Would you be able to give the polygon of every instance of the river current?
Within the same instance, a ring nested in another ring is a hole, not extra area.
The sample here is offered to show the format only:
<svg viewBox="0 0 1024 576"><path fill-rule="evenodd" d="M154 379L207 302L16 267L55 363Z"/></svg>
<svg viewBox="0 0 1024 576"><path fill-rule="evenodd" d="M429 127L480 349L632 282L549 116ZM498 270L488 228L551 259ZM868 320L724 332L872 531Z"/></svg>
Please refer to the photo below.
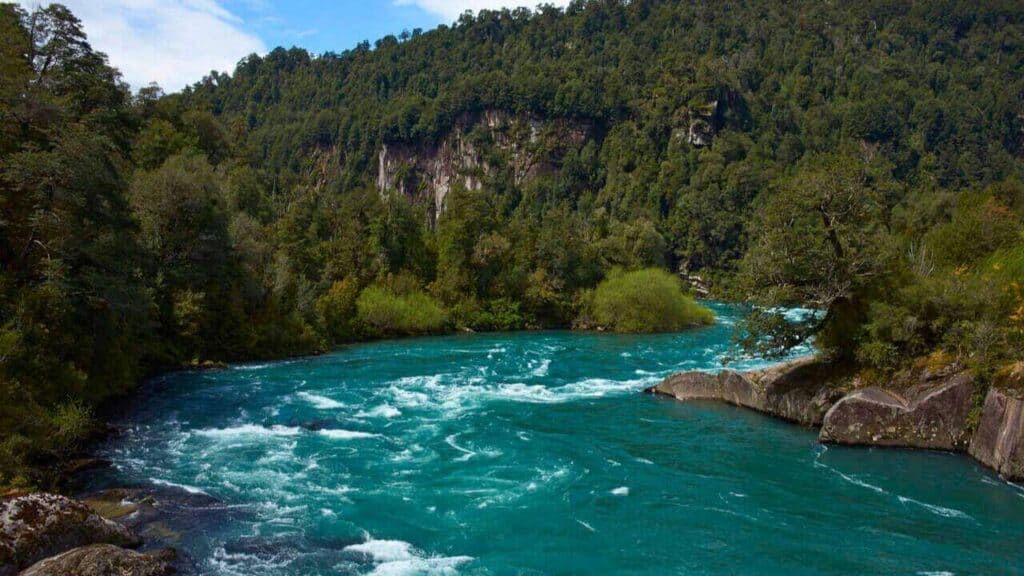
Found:
<svg viewBox="0 0 1024 576"><path fill-rule="evenodd" d="M257 576L455 574L520 575L609 574L637 575L1024 574L1024 489L1005 482L965 457L941 453L830 447L817 444L815 432L734 407L705 403L683 404L638 393L678 369L718 369L728 349L734 311L715 304L720 321L712 327L672 335L630 336L562 332L462 335L354 345L317 358L234 366L222 371L173 373L146 384L118 422L127 432L102 449L115 466L95 481L96 486L151 485L204 497L185 526L167 526L164 536L191 556L200 574ZM763 364L750 360L734 367L749 368Z"/></svg>

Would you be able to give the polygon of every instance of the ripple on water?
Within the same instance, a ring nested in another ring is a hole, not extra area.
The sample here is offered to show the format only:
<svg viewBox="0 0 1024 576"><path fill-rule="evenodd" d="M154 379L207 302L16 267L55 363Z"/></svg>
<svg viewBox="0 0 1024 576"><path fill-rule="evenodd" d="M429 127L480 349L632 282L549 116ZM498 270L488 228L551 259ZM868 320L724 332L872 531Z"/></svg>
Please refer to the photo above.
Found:
<svg viewBox="0 0 1024 576"><path fill-rule="evenodd" d="M636 394L676 369L716 370L729 350L731 312L718 305L719 326L676 335L616 336L564 332L459 336L351 346L327 356L280 363L249 364L225 371L171 375L121 422L128 432L104 449L114 465L104 482L118 485L146 483L205 493L248 512L186 529L178 545L197 559L202 575L301 576L312 574L570 574L756 573L765 575L879 573L1001 573L1008 566L1024 566L1024 493L958 459L903 453L853 452L815 448L813 433L728 407L678 404ZM738 368L765 365L747 358Z"/></svg>

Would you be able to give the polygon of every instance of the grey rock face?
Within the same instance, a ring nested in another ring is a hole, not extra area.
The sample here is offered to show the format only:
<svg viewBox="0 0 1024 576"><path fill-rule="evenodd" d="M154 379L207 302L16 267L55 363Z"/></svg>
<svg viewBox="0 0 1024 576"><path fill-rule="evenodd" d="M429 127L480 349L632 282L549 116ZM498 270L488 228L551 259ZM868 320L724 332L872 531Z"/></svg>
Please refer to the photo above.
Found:
<svg viewBox="0 0 1024 576"><path fill-rule="evenodd" d="M97 544L76 548L53 557L40 561L22 572L20 576L167 576L176 572L171 563L176 557L174 551L169 549L144 554L107 544Z"/></svg>
<svg viewBox="0 0 1024 576"><path fill-rule="evenodd" d="M1009 480L1024 480L1024 400L1012 397L1006 392L992 387L988 393L985 400L980 421L969 448L970 455L981 462L997 471L1000 475Z"/></svg>
<svg viewBox="0 0 1024 576"><path fill-rule="evenodd" d="M810 426L819 425L830 406L842 396L842 392L830 378L828 367L812 359L807 359L760 371L744 373L726 370L716 375L700 372L686 372L673 375L648 391L652 393L673 397L680 401L695 400L717 400L767 413L791 421Z"/></svg>
<svg viewBox="0 0 1024 576"><path fill-rule="evenodd" d="M54 494L39 493L0 500L0 576L10 576L40 560L71 549L91 544L102 543L124 546L137 546L141 544L139 537L123 526L100 517L91 508L80 502Z"/></svg>
<svg viewBox="0 0 1024 576"><path fill-rule="evenodd" d="M826 413L819 438L823 442L856 445L870 445L949 450L963 450L969 440L966 430L975 380L967 373L962 372L945 378L918 384L903 394L875 387L858 390L842 398Z"/></svg>

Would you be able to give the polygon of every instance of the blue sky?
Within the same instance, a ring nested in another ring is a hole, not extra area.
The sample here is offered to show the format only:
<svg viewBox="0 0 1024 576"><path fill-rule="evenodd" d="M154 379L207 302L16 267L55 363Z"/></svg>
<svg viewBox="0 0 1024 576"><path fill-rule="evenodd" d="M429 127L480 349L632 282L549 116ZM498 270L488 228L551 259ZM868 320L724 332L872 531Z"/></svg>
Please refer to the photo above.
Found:
<svg viewBox="0 0 1024 576"><path fill-rule="evenodd" d="M230 72L241 58L252 53L264 54L276 46L299 46L317 53L329 51L341 52L364 40L373 41L385 35L418 28L427 30L443 23L452 23L464 10L522 6L532 7L542 0L60 0L80 18L93 47L106 53L134 90L155 81L168 92L177 91L213 70ZM19 0L26 7L38 5L40 0ZM569 0L543 0L563 7Z"/></svg>

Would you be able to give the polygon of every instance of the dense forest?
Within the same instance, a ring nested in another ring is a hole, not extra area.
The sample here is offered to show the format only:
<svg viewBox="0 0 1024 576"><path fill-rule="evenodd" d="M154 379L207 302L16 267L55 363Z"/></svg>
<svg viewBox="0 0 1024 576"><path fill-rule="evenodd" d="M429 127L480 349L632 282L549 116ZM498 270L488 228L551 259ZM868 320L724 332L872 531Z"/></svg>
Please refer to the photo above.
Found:
<svg viewBox="0 0 1024 576"><path fill-rule="evenodd" d="M155 371L201 363L311 353L348 341L460 329L489 330L608 325L643 331L646 316L620 317L615 302L635 298L683 315L666 329L709 320L689 302L671 300L679 276L721 297L749 303L750 317L737 334L737 353L781 354L812 337L824 353L854 362L869 381L938 355L959 358L989 382L1024 352L1024 9L1015 1L873 0L863 2L578 0L565 9L484 11L430 31L407 31L336 54L282 48L243 59L231 74L214 73L180 93L166 95L155 85L132 93L103 54L91 48L75 15L57 4L27 12L14 4L0 4L0 294L0 485L39 485L89 437L94 409ZM788 306L817 310L796 319L780 314ZM428 164L450 175L442 187Z"/></svg>

